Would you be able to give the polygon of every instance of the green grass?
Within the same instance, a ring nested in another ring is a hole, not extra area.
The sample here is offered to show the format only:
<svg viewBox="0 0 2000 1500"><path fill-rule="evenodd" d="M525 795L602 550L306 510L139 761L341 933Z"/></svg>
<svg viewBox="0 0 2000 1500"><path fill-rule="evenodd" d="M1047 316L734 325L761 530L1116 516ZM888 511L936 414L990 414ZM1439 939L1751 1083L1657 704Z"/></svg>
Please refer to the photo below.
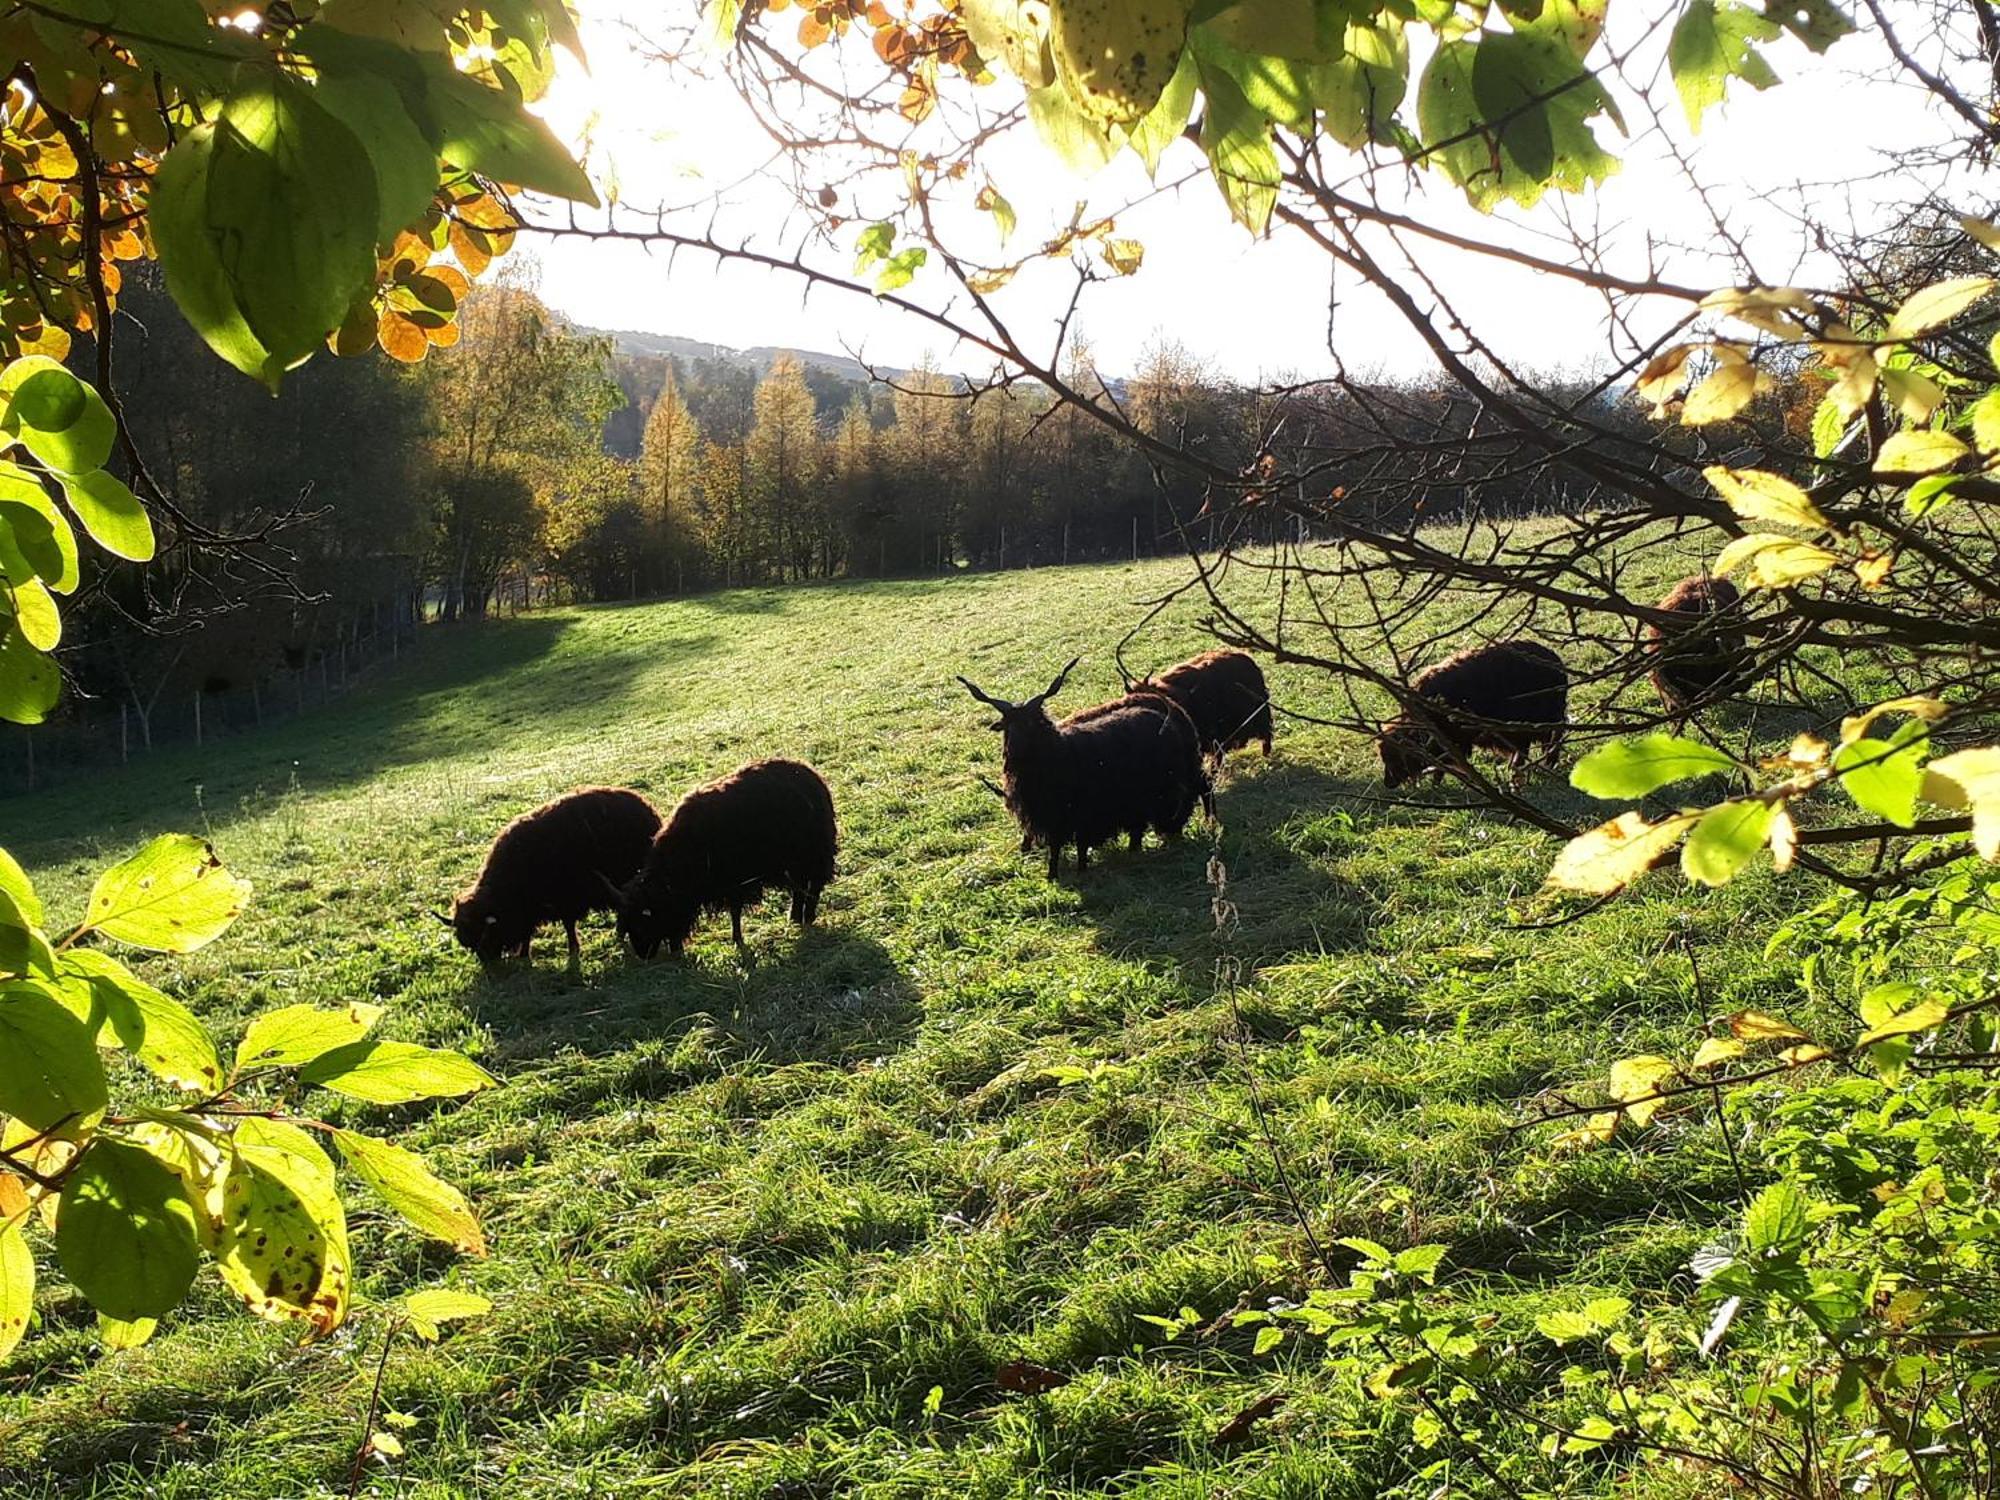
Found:
<svg viewBox="0 0 2000 1500"><path fill-rule="evenodd" d="M1253 1359L1248 1330L1168 1341L1144 1317L1301 1295L1314 1274L1253 1111L1253 1090L1317 1234L1449 1243L1452 1267L1495 1303L1558 1280L1661 1297L1735 1194L1712 1128L1664 1126L1633 1147L1551 1157L1541 1135L1509 1132L1525 1100L1643 1049L1680 1049L1705 1015L1790 994L1761 940L1803 892L1755 875L1716 895L1657 880L1644 895L1566 928L1514 930L1507 910L1538 887L1552 841L1483 814L1385 804L1365 740L1281 718L1278 757L1234 759L1221 789L1222 834L1126 853L1051 885L978 779L998 750L952 673L1019 697L1082 652L1071 707L1112 690L1116 640L1179 567L1158 565L726 594L689 602L569 611L435 634L413 661L325 713L0 805L0 840L24 859L56 913L74 913L96 868L159 830L203 830L258 891L251 913L207 951L143 966L226 1032L275 1003L381 1001L386 1034L472 1050L506 1085L464 1103L387 1112L480 1206L494 1253L463 1263L355 1203L355 1239L366 1297L448 1282L492 1297L490 1318L389 1358L386 1405L415 1418L405 1459L369 1471L366 1493L415 1496L1375 1495L1410 1475L1409 1444L1302 1346ZM104 1356L88 1308L47 1274L40 1327L0 1368L0 1495L232 1497L344 1494L383 1328L369 1313L318 1346L240 1315L212 1277L144 1350ZM814 932L796 934L775 899L749 921L747 955L711 920L684 962L635 962L594 926L579 981L563 974L557 929L532 966L489 981L425 914L471 876L501 821L577 783L627 782L665 801L752 756L809 758L835 788L843 865ZM1134 656L1146 666L1199 646L1193 605L1149 625ZM998 1391L993 1372L1016 1357L1055 1367L1071 1383L1033 1399ZM1269 1389L1289 1400L1246 1444L1218 1450L1211 1434ZM1282 703L1333 713L1326 684L1277 669ZM1584 799L1548 779L1533 795L1581 819ZM1710 994L1695 997L1682 941L1701 945ZM1227 921L1214 923L1211 855L1226 869ZM1094 1081L1066 1083L1048 1070L1104 1063ZM1234 998L1216 985L1220 959L1243 966Z"/></svg>

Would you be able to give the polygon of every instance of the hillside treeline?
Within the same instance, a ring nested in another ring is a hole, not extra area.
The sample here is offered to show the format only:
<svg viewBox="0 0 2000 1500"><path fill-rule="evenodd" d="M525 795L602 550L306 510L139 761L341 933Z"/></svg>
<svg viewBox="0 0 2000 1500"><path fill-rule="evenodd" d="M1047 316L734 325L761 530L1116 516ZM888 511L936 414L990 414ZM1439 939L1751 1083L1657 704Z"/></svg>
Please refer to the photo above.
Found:
<svg viewBox="0 0 2000 1500"><path fill-rule="evenodd" d="M979 390L929 367L864 382L781 353L761 372L733 359L619 356L608 337L571 331L520 281L482 287L462 310L461 336L408 367L380 358L314 360L291 375L278 399L206 356L160 291L138 276L120 312L137 330L119 351L125 409L140 451L206 545L179 547L148 573L109 570L78 616L64 655L82 717L124 716L127 742L142 745L198 711L191 697L234 695L210 708L211 724L294 696L407 637L419 626L547 602L622 600L729 586L1046 565L1180 550L1187 539L1213 544L1198 485L1148 459L1138 443L1025 383ZM1264 453L1322 458L1317 494L1382 521L1580 505L1589 496L1535 492L1508 477L1510 442L1489 417L1442 390L1372 383L1256 391L1216 379L1174 344L1158 342L1131 376L1106 390L1082 348L1064 371L1071 389L1113 400L1136 431L1252 471ZM1271 508L1269 537L1297 533ZM1607 421L1644 420L1603 400ZM1442 470L1435 455L1447 439L1456 457Z"/></svg>

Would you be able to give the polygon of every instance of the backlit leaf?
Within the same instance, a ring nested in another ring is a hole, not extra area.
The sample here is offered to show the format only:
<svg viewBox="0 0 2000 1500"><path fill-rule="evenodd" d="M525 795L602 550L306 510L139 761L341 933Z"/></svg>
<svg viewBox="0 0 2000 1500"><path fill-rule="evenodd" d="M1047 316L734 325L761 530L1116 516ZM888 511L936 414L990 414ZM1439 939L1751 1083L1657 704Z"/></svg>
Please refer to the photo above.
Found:
<svg viewBox="0 0 2000 1500"><path fill-rule="evenodd" d="M301 1081L374 1103L393 1104L434 1097L455 1097L495 1085L493 1077L460 1053L393 1041L359 1041L318 1055L300 1071Z"/></svg>
<svg viewBox="0 0 2000 1500"><path fill-rule="evenodd" d="M1904 429L1890 436L1882 445L1874 464L1875 472L1924 474L1950 468L1972 451L1963 442L1952 434L1940 431Z"/></svg>
<svg viewBox="0 0 2000 1500"><path fill-rule="evenodd" d="M101 1135L92 1142L63 1184L55 1243L64 1272L99 1312L121 1321L157 1318L180 1304L200 1266L193 1211L183 1192L180 1179L140 1147Z"/></svg>
<svg viewBox="0 0 2000 1500"><path fill-rule="evenodd" d="M60 1002L36 984L16 983L0 986L0 1115L11 1116L36 1132L49 1131L72 1139L90 1130L106 1108L108 1096L104 1071L90 1030Z"/></svg>
<svg viewBox="0 0 2000 1500"><path fill-rule="evenodd" d="M100 950L80 946L65 950L59 961L66 984L90 997L92 1014L102 1021L98 1044L103 1045L108 1036L131 1053L143 1066L169 1084L190 1091L213 1092L224 1082L218 1055L205 1027L184 1004L140 980L115 958Z"/></svg>
<svg viewBox="0 0 2000 1500"><path fill-rule="evenodd" d="M1807 1033L1779 1018L1761 1011L1745 1010L1733 1014L1726 1019L1733 1036L1747 1042L1783 1040L1808 1040Z"/></svg>
<svg viewBox="0 0 2000 1500"><path fill-rule="evenodd" d="M1704 470L1704 475L1723 497L1737 517L1746 522L1761 521L1816 530L1829 528L1832 524L1818 506L1802 488L1781 476L1763 471L1712 466Z"/></svg>
<svg viewBox="0 0 2000 1500"><path fill-rule="evenodd" d="M1744 1223L1744 1240L1750 1250L1768 1254L1788 1252L1802 1243L1809 1228L1809 1209L1803 1193L1791 1183L1780 1181L1764 1188L1746 1211Z"/></svg>
<svg viewBox="0 0 2000 1500"><path fill-rule="evenodd" d="M179 953L195 951L227 929L248 905L250 884L230 874L206 842L190 835L169 833L155 839L135 855L101 874L92 890L84 922L88 928L137 947Z"/></svg>
<svg viewBox="0 0 2000 1500"><path fill-rule="evenodd" d="M44 356L28 356L11 361L0 374L0 398L6 402L0 414L0 431L19 439L36 458L58 475L76 475L98 469L110 457L116 433L115 419L99 393L57 362Z"/></svg>
<svg viewBox="0 0 2000 1500"><path fill-rule="evenodd" d="M483 1255L487 1246L477 1220L461 1192L434 1175L418 1155L392 1143L347 1131L335 1131L332 1137L350 1167L370 1185L394 1211L422 1233L450 1244L463 1253Z"/></svg>
<svg viewBox="0 0 2000 1500"><path fill-rule="evenodd" d="M2000 747L1984 747L1961 751L1935 759L1928 765L1923 783L1923 795L1938 806L1969 809L1972 817L1972 838L1977 852L1987 860L2000 859Z"/></svg>
<svg viewBox="0 0 2000 1500"><path fill-rule="evenodd" d="M1753 533L1730 542L1718 556L1712 569L1712 576L1722 578L1748 561L1750 565L1749 580L1753 587L1783 588L1815 576L1840 563L1839 554L1780 533Z"/></svg>
<svg viewBox="0 0 2000 1500"><path fill-rule="evenodd" d="M1737 762L1727 754L1695 741L1660 732L1608 742L1583 756L1572 770L1570 785L1602 800L1638 797L1678 781L1737 769Z"/></svg>
<svg viewBox="0 0 2000 1500"><path fill-rule="evenodd" d="M256 1315L276 1321L301 1320L316 1334L328 1333L346 1318L352 1271L344 1215L339 1201L331 1162L304 1131L280 1121L245 1116L237 1122L222 1183L215 1258L224 1279Z"/></svg>
<svg viewBox="0 0 2000 1500"><path fill-rule="evenodd" d="M18 1222L0 1223L0 1360L4 1360L20 1342L33 1315L35 1280L34 1260Z"/></svg>
<svg viewBox="0 0 2000 1500"><path fill-rule="evenodd" d="M1886 339L1908 339L1946 323L1963 313L1993 290L1996 282L1990 277L1966 276L1937 282L1914 293L1899 307L1885 330Z"/></svg>
<svg viewBox="0 0 2000 1500"><path fill-rule="evenodd" d="M1203 60L1199 64L1200 83L1207 102L1201 126L1201 144L1232 216L1255 236L1264 233L1275 204L1280 172L1269 118L1250 103L1239 84L1229 74Z"/></svg>
<svg viewBox="0 0 2000 1500"><path fill-rule="evenodd" d="M433 1288L411 1294L403 1300L403 1309L414 1331L427 1341L434 1342L439 1338L441 1323L484 1316L492 1310L491 1301L479 1295L445 1288Z"/></svg>
<svg viewBox="0 0 2000 1500"><path fill-rule="evenodd" d="M1671 851L1696 820L1694 814L1677 814L1652 825L1637 813L1629 811L1565 844L1547 878L1545 888L1602 896L1622 889L1644 874Z"/></svg>
<svg viewBox="0 0 2000 1500"><path fill-rule="evenodd" d="M1683 405L1682 421L1689 426L1705 425L1734 418L1750 403L1757 390L1757 373L1755 367L1748 364L1725 364L1711 373L1690 392Z"/></svg>
<svg viewBox="0 0 2000 1500"><path fill-rule="evenodd" d="M1669 40L1669 66L1691 128L1699 132L1706 111L1725 99L1728 78L1739 77L1759 91L1773 86L1779 80L1753 44L1773 40L1779 33L1779 26L1754 9L1738 3L1716 4L1714 0L1691 0L1682 11Z"/></svg>
<svg viewBox="0 0 2000 1500"><path fill-rule="evenodd" d="M1743 1055L1746 1049L1743 1043L1733 1038L1712 1037L1704 1039L1694 1056L1691 1066L1697 1069L1709 1069Z"/></svg>
<svg viewBox="0 0 2000 1500"><path fill-rule="evenodd" d="M140 563L154 558L156 545L152 525L145 508L124 482L102 469L89 473L61 478L66 499L86 531L98 544L117 557Z"/></svg>
<svg viewBox="0 0 2000 1500"><path fill-rule="evenodd" d="M1690 833L1682 855L1682 870L1689 878L1707 886L1718 887L1730 881L1764 845L1773 812L1771 803L1751 799L1721 804L1706 811Z"/></svg>
<svg viewBox="0 0 2000 1500"><path fill-rule="evenodd" d="M1677 1081L1680 1072L1671 1059L1655 1055L1641 1055L1620 1060L1611 1067L1609 1078L1609 1090L1612 1098L1624 1106L1624 1113L1638 1126L1647 1125L1666 1101L1654 1096Z"/></svg>
<svg viewBox="0 0 2000 1500"><path fill-rule="evenodd" d="M234 1067L237 1074L251 1068L300 1065L363 1039L383 1013L382 1007L355 1001L344 1007L324 1009L304 1004L285 1007L260 1015L250 1023L238 1045Z"/></svg>
<svg viewBox="0 0 2000 1500"><path fill-rule="evenodd" d="M1889 740L1864 736L1845 743L1835 752L1833 764L1844 789L1858 806L1903 828L1915 826L1916 802L1923 782L1922 765L1928 750L1928 726L1916 719L1902 725Z"/></svg>

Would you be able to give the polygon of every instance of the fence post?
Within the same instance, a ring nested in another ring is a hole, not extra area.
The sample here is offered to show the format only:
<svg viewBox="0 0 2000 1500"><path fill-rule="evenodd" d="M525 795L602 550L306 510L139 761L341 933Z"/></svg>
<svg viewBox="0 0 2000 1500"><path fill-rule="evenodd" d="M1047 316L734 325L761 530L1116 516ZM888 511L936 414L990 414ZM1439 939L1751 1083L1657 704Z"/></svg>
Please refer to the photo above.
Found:
<svg viewBox="0 0 2000 1500"><path fill-rule="evenodd" d="M1138 542L1138 518L1135 513L1132 519L1132 559L1135 563L1139 557Z"/></svg>
<svg viewBox="0 0 2000 1500"><path fill-rule="evenodd" d="M261 696L257 680L253 677L251 684L251 691L253 703L253 715L256 725L262 727Z"/></svg>
<svg viewBox="0 0 2000 1500"><path fill-rule="evenodd" d="M128 706L121 701L120 708L120 741L121 763L129 763Z"/></svg>
<svg viewBox="0 0 2000 1500"><path fill-rule="evenodd" d="M26 743L27 783L29 791L35 790L36 777L34 754L34 736L31 730L24 730L24 736Z"/></svg>
<svg viewBox="0 0 2000 1500"><path fill-rule="evenodd" d="M198 690L194 697L194 732L195 742L198 748L202 743L202 693Z"/></svg>

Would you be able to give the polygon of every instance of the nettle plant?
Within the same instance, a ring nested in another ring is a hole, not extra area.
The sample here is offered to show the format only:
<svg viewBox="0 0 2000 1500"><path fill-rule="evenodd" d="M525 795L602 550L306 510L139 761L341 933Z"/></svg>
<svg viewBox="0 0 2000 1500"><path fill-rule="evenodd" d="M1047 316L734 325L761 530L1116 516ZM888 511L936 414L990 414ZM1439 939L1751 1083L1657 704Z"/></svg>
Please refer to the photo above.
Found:
<svg viewBox="0 0 2000 1500"><path fill-rule="evenodd" d="M252 1020L226 1065L206 1027L185 1005L139 978L99 941L179 955L197 950L223 933L245 909L251 891L198 838L166 834L98 877L80 921L52 938L42 904L20 866L0 852L0 1358L24 1336L32 1319L38 1262L50 1259L98 1313L107 1346L134 1346L189 1294L205 1261L253 1314L321 1335L342 1324L352 1307L354 1274L342 1195L330 1146L374 1195L415 1228L468 1254L484 1254L484 1236L464 1197L404 1147L312 1116L314 1091L381 1106L472 1093L494 1079L459 1053L371 1037L382 1008L357 1002L334 1010L296 1004ZM421 1334L441 1318L475 1312L462 1299L429 1316L421 1302L401 1315Z"/></svg>

